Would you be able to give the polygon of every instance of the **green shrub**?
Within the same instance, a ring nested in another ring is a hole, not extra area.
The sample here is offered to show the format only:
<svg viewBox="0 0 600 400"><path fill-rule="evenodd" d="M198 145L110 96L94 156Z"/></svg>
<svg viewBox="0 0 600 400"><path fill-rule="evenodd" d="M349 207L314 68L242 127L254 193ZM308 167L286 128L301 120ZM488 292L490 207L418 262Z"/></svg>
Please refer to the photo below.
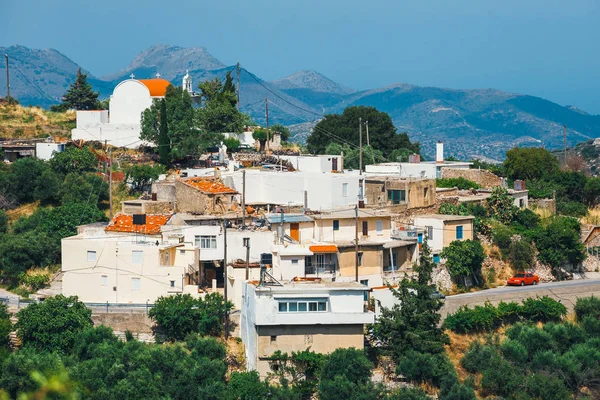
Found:
<svg viewBox="0 0 600 400"><path fill-rule="evenodd" d="M512 242L512 232L507 226L500 225L493 230L492 238L494 243L498 246L501 251L504 259L507 256L509 248Z"/></svg>
<svg viewBox="0 0 600 400"><path fill-rule="evenodd" d="M44 287L48 284L50 280L50 276L45 274L35 274L31 275L26 273L21 273L18 278L20 283L30 288L33 293Z"/></svg>
<svg viewBox="0 0 600 400"><path fill-rule="evenodd" d="M412 382L425 383L430 383L437 387L445 387L449 388L457 382L456 374L452 365L445 354L436 354L424 353L413 351L408 351L397 361L397 372L402 375L408 380Z"/></svg>
<svg viewBox="0 0 600 400"><path fill-rule="evenodd" d="M511 363L503 359L498 359L493 362L491 366L482 372L481 387L484 394L489 395L495 394L505 397L509 397L515 393L521 385L524 378L522 371L513 366Z"/></svg>
<svg viewBox="0 0 600 400"><path fill-rule="evenodd" d="M491 367L491 366L499 357L498 352L491 346L483 344L478 341L471 342L471 344L469 349L461 360L462 367L469 372L473 373L480 372Z"/></svg>
<svg viewBox="0 0 600 400"><path fill-rule="evenodd" d="M521 306L515 302L506 303L504 302L500 302L497 307L499 315L502 320L504 324L513 324L519 321L520 319Z"/></svg>
<svg viewBox="0 0 600 400"><path fill-rule="evenodd" d="M456 187L460 190L477 189L481 188L481 186L475 182L461 177L456 178L442 178L436 180L436 186L442 188L452 188Z"/></svg>
<svg viewBox="0 0 600 400"><path fill-rule="evenodd" d="M558 349L555 341L551 334L530 324L524 323L517 323L507 330L506 334L508 338L520 342L527 350L528 355L531 360L536 353L548 350L555 351Z"/></svg>
<svg viewBox="0 0 600 400"><path fill-rule="evenodd" d="M444 322L444 327L458 333L466 333L486 331L498 328L502 324L502 320L497 308L490 303L486 302L484 306L475 306L472 310L466 306L461 307L456 313L447 316Z"/></svg>
<svg viewBox="0 0 600 400"><path fill-rule="evenodd" d="M534 250L532 245L526 239L513 240L509 246L507 254L507 258L515 270L520 271L525 271L529 269L533 264L534 260Z"/></svg>
<svg viewBox="0 0 600 400"><path fill-rule="evenodd" d="M544 297L534 299L532 298L525 299L522 303L520 315L525 319L534 322L540 322L561 321L564 316L566 315L567 311L566 307L561 303L547 296L542 296Z"/></svg>
<svg viewBox="0 0 600 400"><path fill-rule="evenodd" d="M524 345L519 342L515 340L510 339L506 339L502 344L501 348L502 354L505 358L515 363L520 364L525 363L528 359L528 354L527 350Z"/></svg>
<svg viewBox="0 0 600 400"><path fill-rule="evenodd" d="M526 392L531 395L531 397L535 399L552 400L562 400L571 398L571 394L561 379L543 374L534 374L527 377L524 384Z"/></svg>
<svg viewBox="0 0 600 400"><path fill-rule="evenodd" d="M600 298L592 296L590 297L578 298L575 304L574 310L578 321L583 321L585 317L592 317L600 320Z"/></svg>
<svg viewBox="0 0 600 400"><path fill-rule="evenodd" d="M558 201L556 207L558 213L564 215L579 218L588 215L588 209L586 205L582 203L573 201Z"/></svg>

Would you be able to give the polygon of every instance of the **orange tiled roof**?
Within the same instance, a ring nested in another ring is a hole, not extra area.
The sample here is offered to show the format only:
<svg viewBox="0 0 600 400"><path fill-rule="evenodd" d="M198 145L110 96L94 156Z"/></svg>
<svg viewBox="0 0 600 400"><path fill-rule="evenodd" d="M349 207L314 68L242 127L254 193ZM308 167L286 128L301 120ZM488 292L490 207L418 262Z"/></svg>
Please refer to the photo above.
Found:
<svg viewBox="0 0 600 400"><path fill-rule="evenodd" d="M310 245L309 248L313 253L337 253L338 249L336 245Z"/></svg>
<svg viewBox="0 0 600 400"><path fill-rule="evenodd" d="M146 86L149 90L152 97L165 97L167 87L172 83L164 79L160 79L143 79L137 80Z"/></svg>
<svg viewBox="0 0 600 400"><path fill-rule="evenodd" d="M110 223L105 229L105 231L122 232L128 232L135 233L133 232L148 234L156 234L160 233L160 228L167 223L171 216L171 214L146 214L146 225L133 225L133 215L130 214L118 213L113 218Z"/></svg>
<svg viewBox="0 0 600 400"><path fill-rule="evenodd" d="M237 191L217 181L196 177L185 179L180 181L184 183L201 191L201 192L213 194L233 194L237 193Z"/></svg>

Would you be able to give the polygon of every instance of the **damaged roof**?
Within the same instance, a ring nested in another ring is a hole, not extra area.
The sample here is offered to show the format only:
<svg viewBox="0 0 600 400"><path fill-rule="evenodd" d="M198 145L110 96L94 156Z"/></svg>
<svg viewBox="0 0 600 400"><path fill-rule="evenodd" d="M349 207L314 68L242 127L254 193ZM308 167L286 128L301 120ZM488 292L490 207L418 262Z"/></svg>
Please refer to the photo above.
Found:
<svg viewBox="0 0 600 400"><path fill-rule="evenodd" d="M169 220L173 214L146 214L146 225L133 225L133 215L131 214L118 213L113 218L104 231L151 234L159 234L161 230L161 226L165 225Z"/></svg>
<svg viewBox="0 0 600 400"><path fill-rule="evenodd" d="M186 179L180 179L179 181L200 191L204 193L213 194L235 194L238 192L236 190L225 185L218 181L199 177L194 177Z"/></svg>

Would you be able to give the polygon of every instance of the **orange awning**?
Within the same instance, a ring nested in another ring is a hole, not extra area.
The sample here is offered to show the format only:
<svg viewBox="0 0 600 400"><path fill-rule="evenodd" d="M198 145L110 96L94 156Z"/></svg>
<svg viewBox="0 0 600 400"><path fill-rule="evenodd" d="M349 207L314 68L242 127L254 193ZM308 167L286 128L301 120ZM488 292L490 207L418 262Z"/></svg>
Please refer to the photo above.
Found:
<svg viewBox="0 0 600 400"><path fill-rule="evenodd" d="M308 248L314 253L337 253L338 249L336 245L312 245Z"/></svg>

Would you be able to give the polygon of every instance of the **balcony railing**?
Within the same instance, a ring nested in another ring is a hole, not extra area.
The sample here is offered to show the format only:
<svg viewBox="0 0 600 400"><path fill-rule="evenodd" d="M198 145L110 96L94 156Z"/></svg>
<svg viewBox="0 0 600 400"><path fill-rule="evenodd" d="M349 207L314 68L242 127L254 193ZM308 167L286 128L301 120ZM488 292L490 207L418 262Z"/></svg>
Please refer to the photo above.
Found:
<svg viewBox="0 0 600 400"><path fill-rule="evenodd" d="M307 266L305 266L305 275L316 275L335 274L337 267L337 263L325 263L323 264L318 264Z"/></svg>
<svg viewBox="0 0 600 400"><path fill-rule="evenodd" d="M392 239L409 240L418 240L418 232L417 228L413 227L403 227L405 228L392 230L391 235Z"/></svg>

